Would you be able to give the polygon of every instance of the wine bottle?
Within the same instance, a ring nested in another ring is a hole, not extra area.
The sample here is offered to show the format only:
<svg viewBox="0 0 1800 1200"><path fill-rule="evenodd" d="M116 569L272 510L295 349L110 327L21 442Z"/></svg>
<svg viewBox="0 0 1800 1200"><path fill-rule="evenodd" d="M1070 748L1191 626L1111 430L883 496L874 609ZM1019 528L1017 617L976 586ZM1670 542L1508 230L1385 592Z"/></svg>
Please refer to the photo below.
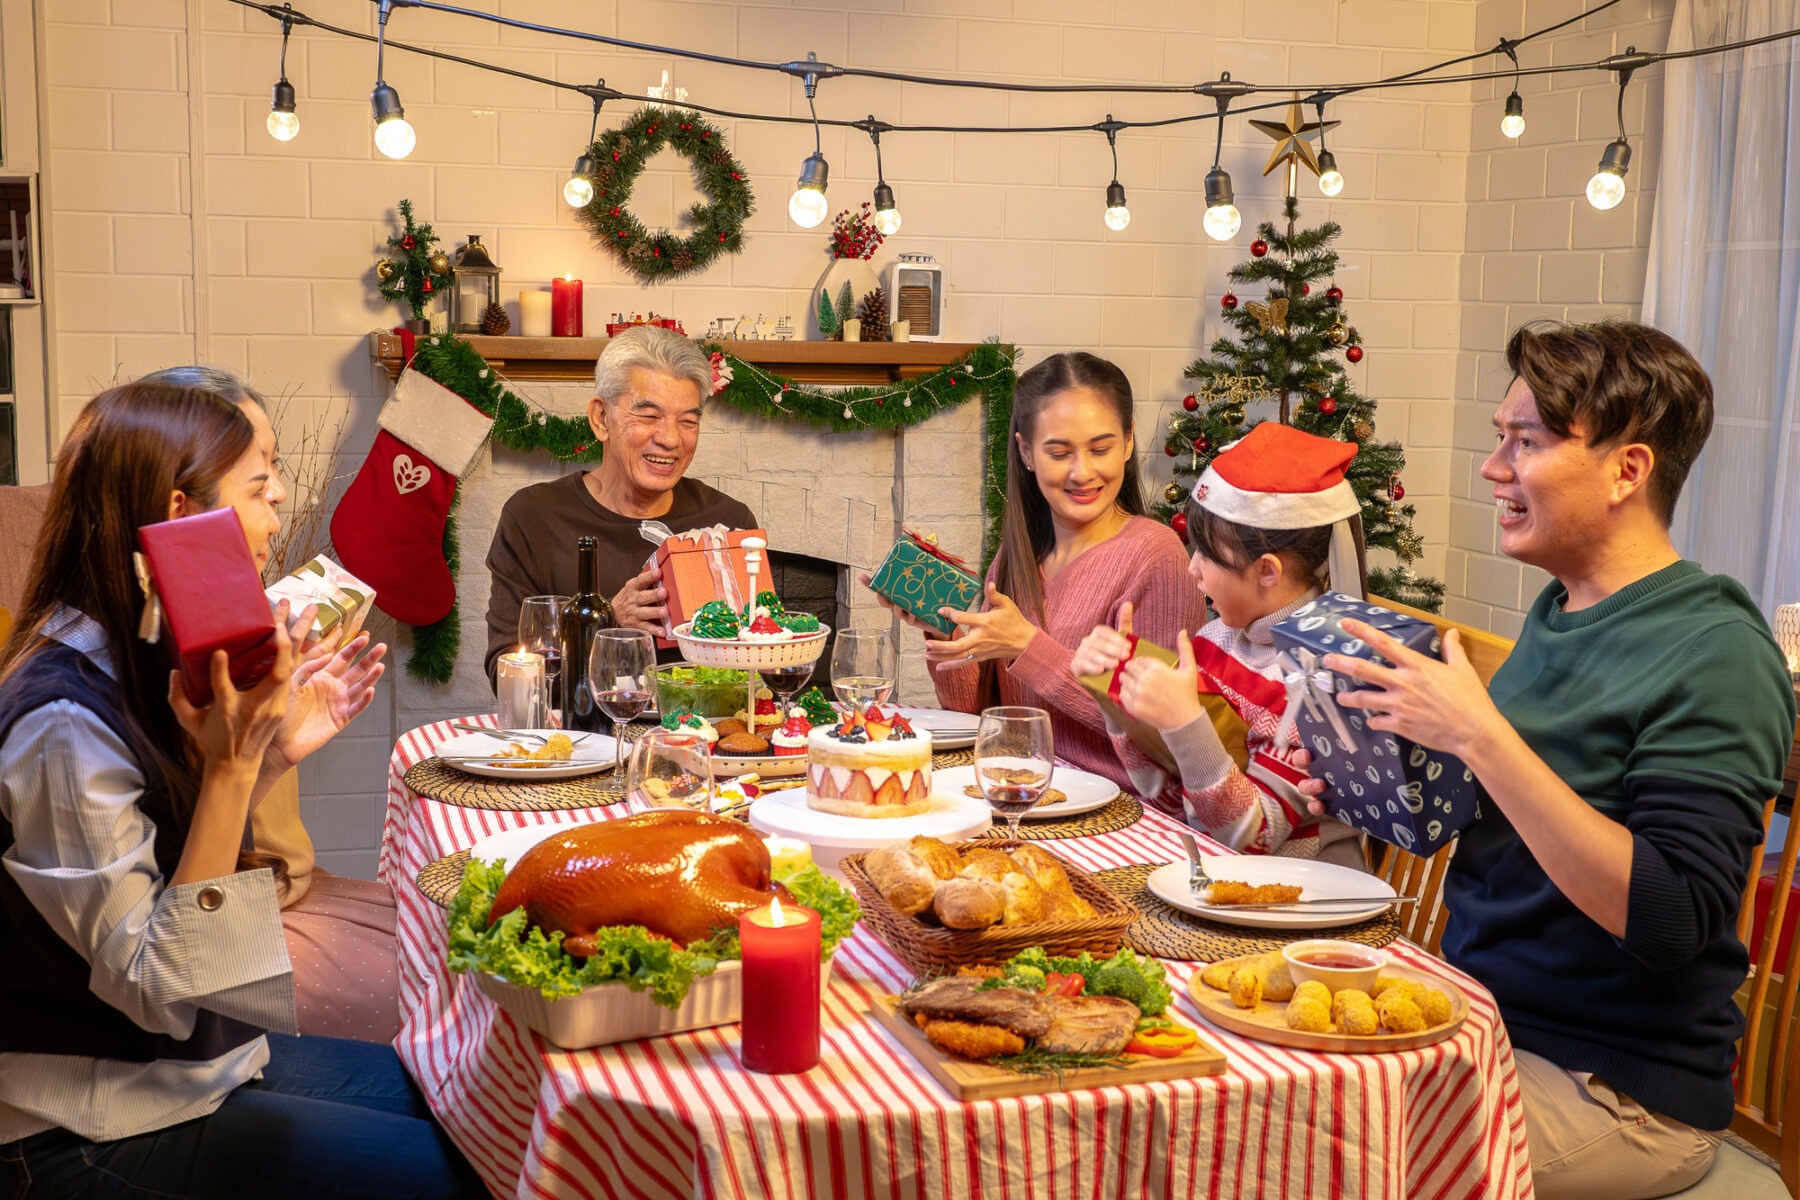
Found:
<svg viewBox="0 0 1800 1200"><path fill-rule="evenodd" d="M564 608L559 625L559 639L564 667L562 674L562 726L569 731L603 732L606 717L592 692L586 669L594 633L614 625L614 616L609 600L598 593L596 582L596 538L583 536L577 540L578 572L578 589Z"/></svg>

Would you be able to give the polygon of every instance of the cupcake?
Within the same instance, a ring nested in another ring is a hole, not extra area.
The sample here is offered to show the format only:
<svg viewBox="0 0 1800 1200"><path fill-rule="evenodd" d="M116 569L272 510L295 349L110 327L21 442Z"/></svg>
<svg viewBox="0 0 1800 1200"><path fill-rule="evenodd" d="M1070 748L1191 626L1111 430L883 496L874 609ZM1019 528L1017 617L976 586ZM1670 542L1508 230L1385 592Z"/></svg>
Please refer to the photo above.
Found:
<svg viewBox="0 0 1800 1200"><path fill-rule="evenodd" d="M790 709L791 716L769 738L775 757L805 755L809 734L812 727L811 723L799 708Z"/></svg>

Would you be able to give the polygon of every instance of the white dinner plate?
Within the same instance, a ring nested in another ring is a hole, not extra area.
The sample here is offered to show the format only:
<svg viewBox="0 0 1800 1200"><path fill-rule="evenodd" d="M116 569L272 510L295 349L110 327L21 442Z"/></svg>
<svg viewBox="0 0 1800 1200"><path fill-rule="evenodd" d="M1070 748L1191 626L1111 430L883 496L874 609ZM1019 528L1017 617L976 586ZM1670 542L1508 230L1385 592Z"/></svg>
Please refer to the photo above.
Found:
<svg viewBox="0 0 1800 1200"><path fill-rule="evenodd" d="M519 781L545 781L571 778L611 769L615 760L615 744L611 736L592 732L574 743L571 760L553 766L525 767L508 765L505 761L449 761L452 757L474 756L498 753L513 743L497 734L464 733L440 743L435 752L446 760L448 765L470 774ZM535 731L547 736L557 730ZM520 742L534 748L538 743L527 741Z"/></svg>
<svg viewBox="0 0 1800 1200"><path fill-rule="evenodd" d="M974 745L979 715L939 709L908 706L891 706L891 710L897 712L916 728L931 731L934 751L964 748Z"/></svg>
<svg viewBox="0 0 1800 1200"><path fill-rule="evenodd" d="M473 844L469 850L471 861L488 861L499 859L508 870L525 852L551 836L592 822L570 824L536 824L512 828L488 836Z"/></svg>
<svg viewBox="0 0 1800 1200"><path fill-rule="evenodd" d="M1146 879L1150 893L1179 909L1224 924L1265 928L1324 928L1351 924L1373 917L1391 906L1385 903L1310 906L1293 909L1259 909L1205 904L1189 887L1190 864L1184 860L1158 868ZM1232 880L1254 885L1281 883L1301 886L1301 900L1397 895L1391 885L1374 875L1343 866L1302 859L1256 855L1201 856L1207 874L1216 880Z"/></svg>
<svg viewBox="0 0 1800 1200"><path fill-rule="evenodd" d="M750 824L764 832L799 838L817 846L870 849L923 835L950 841L977 836L991 825L992 814L985 802L946 792L934 785L931 808L927 812L903 817L879 819L844 816L812 809L807 805L804 788L793 788L764 794L752 803L748 814Z"/></svg>
<svg viewBox="0 0 1800 1200"><path fill-rule="evenodd" d="M1063 765L1058 763L1053 772L1049 787L1061 790L1067 798L1055 803L1038 806L1024 814L1023 820L1058 818L1089 812L1105 806L1120 794L1118 786L1102 776ZM933 771L933 791L966 794L964 789L976 784L975 766L967 766Z"/></svg>

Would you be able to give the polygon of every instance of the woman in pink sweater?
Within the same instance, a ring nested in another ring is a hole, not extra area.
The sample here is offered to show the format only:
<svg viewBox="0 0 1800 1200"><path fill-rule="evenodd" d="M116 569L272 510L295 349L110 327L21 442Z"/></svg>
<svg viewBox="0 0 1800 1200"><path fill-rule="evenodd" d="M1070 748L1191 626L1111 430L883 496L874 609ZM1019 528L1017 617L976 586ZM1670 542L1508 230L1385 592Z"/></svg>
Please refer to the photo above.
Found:
<svg viewBox="0 0 1800 1200"><path fill-rule="evenodd" d="M1146 516L1134 455L1131 387L1123 372L1106 360L1082 351L1053 355L1023 374L1016 385L1008 448L1007 498L1001 545L987 575L987 604L981 612L939 611L959 624L958 636L948 638L903 613L903 619L921 628L940 704L970 714L992 705L1031 705L1050 711L1058 758L1129 788L1127 773L1113 750L1098 704L1069 671L1074 647L1098 624L1113 625L1127 603L1142 637L1171 646L1180 630L1197 628L1202 618L1201 598L1186 574L1186 550L1172 530Z"/></svg>

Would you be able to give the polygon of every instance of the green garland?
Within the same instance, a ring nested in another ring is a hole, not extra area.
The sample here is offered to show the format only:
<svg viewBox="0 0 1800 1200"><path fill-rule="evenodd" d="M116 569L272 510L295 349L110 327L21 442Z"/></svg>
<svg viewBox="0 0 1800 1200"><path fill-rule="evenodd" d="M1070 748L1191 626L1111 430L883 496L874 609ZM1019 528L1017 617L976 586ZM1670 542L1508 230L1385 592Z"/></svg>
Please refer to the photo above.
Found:
<svg viewBox="0 0 1800 1200"><path fill-rule="evenodd" d="M650 106L642 109L618 128L601 136L588 149L597 164L594 174L595 195L576 217L594 235L596 243L616 258L643 283L673 279L705 269L722 253L741 250L744 221L756 210L746 169L732 157L722 132L695 112ZM651 233L628 208L635 182L651 158L667 146L692 160L696 184L712 203L693 205L686 214L694 231L683 239L664 230Z"/></svg>
<svg viewBox="0 0 1800 1200"><path fill-rule="evenodd" d="M723 353L714 345L705 345L718 368L730 371L730 381L712 398L744 412L772 419L783 419L837 432L896 429L919 424L932 416L980 398L984 404L983 570L997 548L1004 506L1006 449L1016 375L1013 349L990 340L975 347L958 362L911 380L831 391L805 385ZM559 461L599 462L603 451L585 417L559 417L533 409L501 385L498 376L468 343L447 334L420 339L409 366L496 418L491 437L495 444L521 453L546 452ZM414 649L407 663L408 675L439 686L450 681L460 644L460 602L445 618L430 626L414 626ZM459 562L455 515L461 494L459 481L443 536L446 561L454 576Z"/></svg>

